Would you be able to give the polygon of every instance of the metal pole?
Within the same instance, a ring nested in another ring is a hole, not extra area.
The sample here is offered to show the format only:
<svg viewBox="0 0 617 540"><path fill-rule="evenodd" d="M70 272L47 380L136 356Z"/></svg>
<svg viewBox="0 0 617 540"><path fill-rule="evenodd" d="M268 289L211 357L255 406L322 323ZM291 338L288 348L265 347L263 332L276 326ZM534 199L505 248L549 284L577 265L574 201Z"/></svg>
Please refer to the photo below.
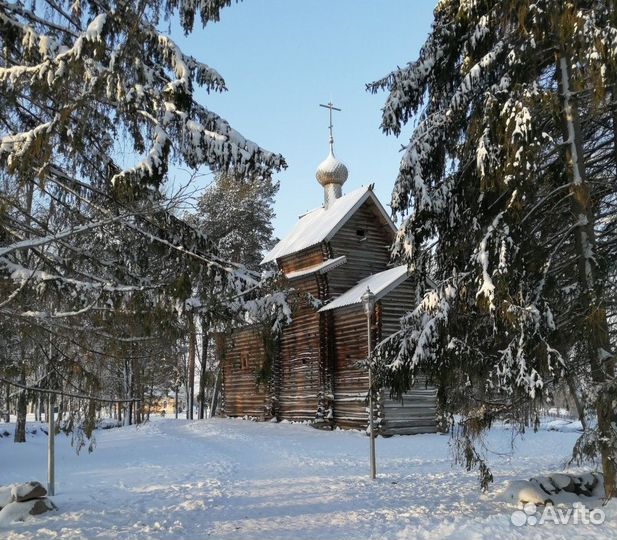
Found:
<svg viewBox="0 0 617 540"><path fill-rule="evenodd" d="M55 440L55 426L54 403L54 395L49 393L48 400L48 477L48 494L52 496L55 494L54 484L55 478L54 446Z"/></svg>
<svg viewBox="0 0 617 540"><path fill-rule="evenodd" d="M370 478L375 480L376 476L375 440L373 420L373 393L372 380L371 357L371 315L372 307L371 305L367 311L367 330L368 342L367 355L369 364L368 369L369 397L369 420L370 442Z"/></svg>

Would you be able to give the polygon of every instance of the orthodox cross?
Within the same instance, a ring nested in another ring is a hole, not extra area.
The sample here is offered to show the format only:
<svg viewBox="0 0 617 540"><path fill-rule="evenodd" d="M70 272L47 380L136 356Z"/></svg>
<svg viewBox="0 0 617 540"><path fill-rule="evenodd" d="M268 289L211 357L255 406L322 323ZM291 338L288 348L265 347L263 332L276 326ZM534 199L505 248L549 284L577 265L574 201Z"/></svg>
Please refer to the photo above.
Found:
<svg viewBox="0 0 617 540"><path fill-rule="evenodd" d="M332 117L332 110L341 112L341 109L334 106L330 101L327 105L321 104L318 106L329 109L329 141L331 152L333 149L333 145L334 141L332 129L333 128Z"/></svg>

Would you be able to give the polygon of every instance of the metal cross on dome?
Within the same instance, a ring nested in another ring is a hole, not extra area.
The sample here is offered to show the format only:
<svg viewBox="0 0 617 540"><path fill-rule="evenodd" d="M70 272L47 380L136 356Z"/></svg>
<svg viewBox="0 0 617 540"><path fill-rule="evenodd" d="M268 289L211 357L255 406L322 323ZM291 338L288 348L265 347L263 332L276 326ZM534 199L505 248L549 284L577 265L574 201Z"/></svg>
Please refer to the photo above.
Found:
<svg viewBox="0 0 617 540"><path fill-rule="evenodd" d="M341 109L334 106L332 102L328 102L328 104L321 104L318 106L329 109L329 138L330 150L333 151L333 145L334 141L332 127L333 129L332 116L332 110L341 112Z"/></svg>

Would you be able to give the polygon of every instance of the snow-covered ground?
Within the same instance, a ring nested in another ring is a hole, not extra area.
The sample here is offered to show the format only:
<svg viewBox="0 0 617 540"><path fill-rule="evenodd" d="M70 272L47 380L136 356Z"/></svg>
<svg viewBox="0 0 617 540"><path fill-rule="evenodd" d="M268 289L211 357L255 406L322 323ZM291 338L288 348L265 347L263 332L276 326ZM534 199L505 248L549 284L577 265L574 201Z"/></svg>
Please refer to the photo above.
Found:
<svg viewBox="0 0 617 540"><path fill-rule="evenodd" d="M57 436L56 496L52 498L60 510L0 530L0 537L7 540L63 538L156 539L248 538L279 539L305 538L318 539L373 538L437 539L516 538L617 538L617 504L605 506L605 524L534 525L514 526L510 518L515 508L495 496L505 481L562 470L577 433L543 430L517 439L514 456L510 454L511 433L502 428L494 428L487 438L496 482L487 496L480 493L476 475L452 464L446 435L420 435L377 440L378 480L368 480L368 438L359 432L322 432L305 425L280 424L220 419L201 421L158 419L142 426L97 431L95 452L76 455L65 436ZM25 444L15 445L9 437L0 438L0 484L46 479L46 436L39 432ZM0 431L13 428L0 423Z"/></svg>

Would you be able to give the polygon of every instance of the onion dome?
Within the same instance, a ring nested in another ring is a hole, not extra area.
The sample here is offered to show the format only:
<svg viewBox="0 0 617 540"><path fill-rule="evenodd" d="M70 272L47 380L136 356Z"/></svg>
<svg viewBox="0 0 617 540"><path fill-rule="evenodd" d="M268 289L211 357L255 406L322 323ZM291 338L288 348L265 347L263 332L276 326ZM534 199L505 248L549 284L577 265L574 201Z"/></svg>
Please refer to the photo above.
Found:
<svg viewBox="0 0 617 540"><path fill-rule="evenodd" d="M348 177L348 168L334 156L334 155L331 143L330 151L328 157L320 163L316 171L316 178L321 185L325 187L326 185L331 184L343 185Z"/></svg>

